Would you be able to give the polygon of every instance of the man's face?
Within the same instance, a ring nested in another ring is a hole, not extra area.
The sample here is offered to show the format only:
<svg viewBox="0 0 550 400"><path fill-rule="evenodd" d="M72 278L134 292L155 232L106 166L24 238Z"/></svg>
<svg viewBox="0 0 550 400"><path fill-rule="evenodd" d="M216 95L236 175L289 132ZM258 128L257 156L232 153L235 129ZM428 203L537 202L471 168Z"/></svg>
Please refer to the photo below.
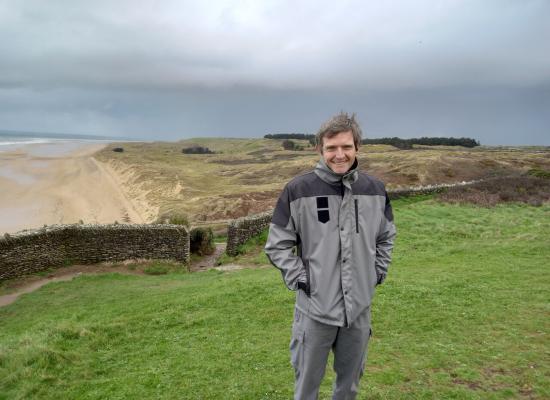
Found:
<svg viewBox="0 0 550 400"><path fill-rule="evenodd" d="M346 173L352 166L356 158L357 151L354 143L353 136L351 131L344 132L341 132L329 138L325 137L323 139L323 144L321 149L321 153L327 165L333 172L341 174Z"/></svg>

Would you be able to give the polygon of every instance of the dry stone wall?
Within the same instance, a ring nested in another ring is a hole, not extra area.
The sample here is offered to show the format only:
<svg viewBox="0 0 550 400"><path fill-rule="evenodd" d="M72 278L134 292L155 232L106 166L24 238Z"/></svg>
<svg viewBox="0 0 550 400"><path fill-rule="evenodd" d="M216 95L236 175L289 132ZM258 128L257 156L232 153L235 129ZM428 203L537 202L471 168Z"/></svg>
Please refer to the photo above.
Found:
<svg viewBox="0 0 550 400"><path fill-rule="evenodd" d="M238 247L244 243L249 239L261 233L264 229L268 227L271 221L272 215L272 211L271 211L249 216L233 220L228 224L227 233L227 240L226 253L231 256L234 256L238 254Z"/></svg>
<svg viewBox="0 0 550 400"><path fill-rule="evenodd" d="M227 242L226 253L231 256L238 255L238 247L249 239L258 234L270 224L273 212L269 211L261 214L253 215L233 220L229 223L227 231ZM393 199L418 195L438 193L443 191L451 187L471 185L480 181L471 181L452 184L447 184L424 186L406 188L400 189L388 190L388 196Z"/></svg>
<svg viewBox="0 0 550 400"><path fill-rule="evenodd" d="M32 231L23 231L13 235L6 235L0 238L0 281L46 270L50 268L73 264L90 264L108 261L122 261L130 259L171 259L186 263L189 263L189 234L185 227L178 225L55 225Z"/></svg>
<svg viewBox="0 0 550 400"><path fill-rule="evenodd" d="M467 186L472 185L481 181L482 180L475 180L473 181L462 182L451 184L445 184L433 185L421 186L388 190L387 192L390 199L397 199L403 197L408 197L418 195L424 195L429 194L440 193L452 187Z"/></svg>

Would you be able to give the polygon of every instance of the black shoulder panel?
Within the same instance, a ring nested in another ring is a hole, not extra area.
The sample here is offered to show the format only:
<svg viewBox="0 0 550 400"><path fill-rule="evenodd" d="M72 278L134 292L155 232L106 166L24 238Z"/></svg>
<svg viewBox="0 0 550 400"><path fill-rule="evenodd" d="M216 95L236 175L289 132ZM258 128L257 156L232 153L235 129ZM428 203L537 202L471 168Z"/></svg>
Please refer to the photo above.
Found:
<svg viewBox="0 0 550 400"><path fill-rule="evenodd" d="M383 183L379 180L371 176L364 173L359 173L357 181L352 184L352 190L354 195L374 195L385 196L386 194L385 188Z"/></svg>
<svg viewBox="0 0 550 400"><path fill-rule="evenodd" d="M340 185L331 185L319 178L313 171L295 178L289 182L288 186L290 190L290 202L300 198L307 197L326 196L335 195L340 196Z"/></svg>
<svg viewBox="0 0 550 400"><path fill-rule="evenodd" d="M289 190L287 185L283 190L277 202L273 215L272 219L272 223L278 225L282 227L286 227L288 223L290 216L290 211Z"/></svg>
<svg viewBox="0 0 550 400"><path fill-rule="evenodd" d="M285 187L278 200L273 214L272 223L283 227L287 226L290 216L290 203L297 199L305 197L328 196L333 195L340 196L340 185L330 185L319 178L314 172L311 172L292 179Z"/></svg>

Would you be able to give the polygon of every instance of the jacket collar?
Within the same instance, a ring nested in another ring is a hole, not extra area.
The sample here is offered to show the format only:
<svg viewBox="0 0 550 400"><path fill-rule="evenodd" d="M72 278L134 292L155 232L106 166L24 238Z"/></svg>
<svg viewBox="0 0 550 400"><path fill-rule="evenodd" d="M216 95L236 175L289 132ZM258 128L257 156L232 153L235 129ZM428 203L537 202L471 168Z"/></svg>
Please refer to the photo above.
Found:
<svg viewBox="0 0 550 400"><path fill-rule="evenodd" d="M342 182L351 184L355 182L358 177L358 172L357 170L358 162L356 158L354 162L350 169L346 173L342 174L336 173L327 166L325 161L323 157L321 157L314 171L317 176L324 181L330 184L337 184Z"/></svg>

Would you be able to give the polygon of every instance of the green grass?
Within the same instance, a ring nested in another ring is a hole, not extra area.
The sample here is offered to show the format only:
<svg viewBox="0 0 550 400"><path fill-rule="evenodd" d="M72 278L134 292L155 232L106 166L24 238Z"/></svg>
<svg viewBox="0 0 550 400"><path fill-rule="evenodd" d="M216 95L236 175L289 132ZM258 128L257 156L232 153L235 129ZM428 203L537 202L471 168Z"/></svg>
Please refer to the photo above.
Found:
<svg viewBox="0 0 550 400"><path fill-rule="evenodd" d="M150 275L163 275L168 273L169 271L169 267L165 265L160 264L160 263L150 265L146 266L143 270L144 273Z"/></svg>
<svg viewBox="0 0 550 400"><path fill-rule="evenodd" d="M0 399L36 398L45 399L72 398L101 399L153 398L174 399L291 399L293 380L288 351L294 295L285 288L277 270L270 268L223 273L213 271L191 274L168 273L160 276L123 276L115 274L78 277L72 281L48 285L0 310ZM369 359L359 399L549 399L550 275L547 262L550 258L550 207L507 205L489 209L441 204L426 198L394 201L398 233L393 264L387 281L378 289L373 308L373 336L369 349ZM329 366L320 399L330 398L331 380L335 377Z"/></svg>

